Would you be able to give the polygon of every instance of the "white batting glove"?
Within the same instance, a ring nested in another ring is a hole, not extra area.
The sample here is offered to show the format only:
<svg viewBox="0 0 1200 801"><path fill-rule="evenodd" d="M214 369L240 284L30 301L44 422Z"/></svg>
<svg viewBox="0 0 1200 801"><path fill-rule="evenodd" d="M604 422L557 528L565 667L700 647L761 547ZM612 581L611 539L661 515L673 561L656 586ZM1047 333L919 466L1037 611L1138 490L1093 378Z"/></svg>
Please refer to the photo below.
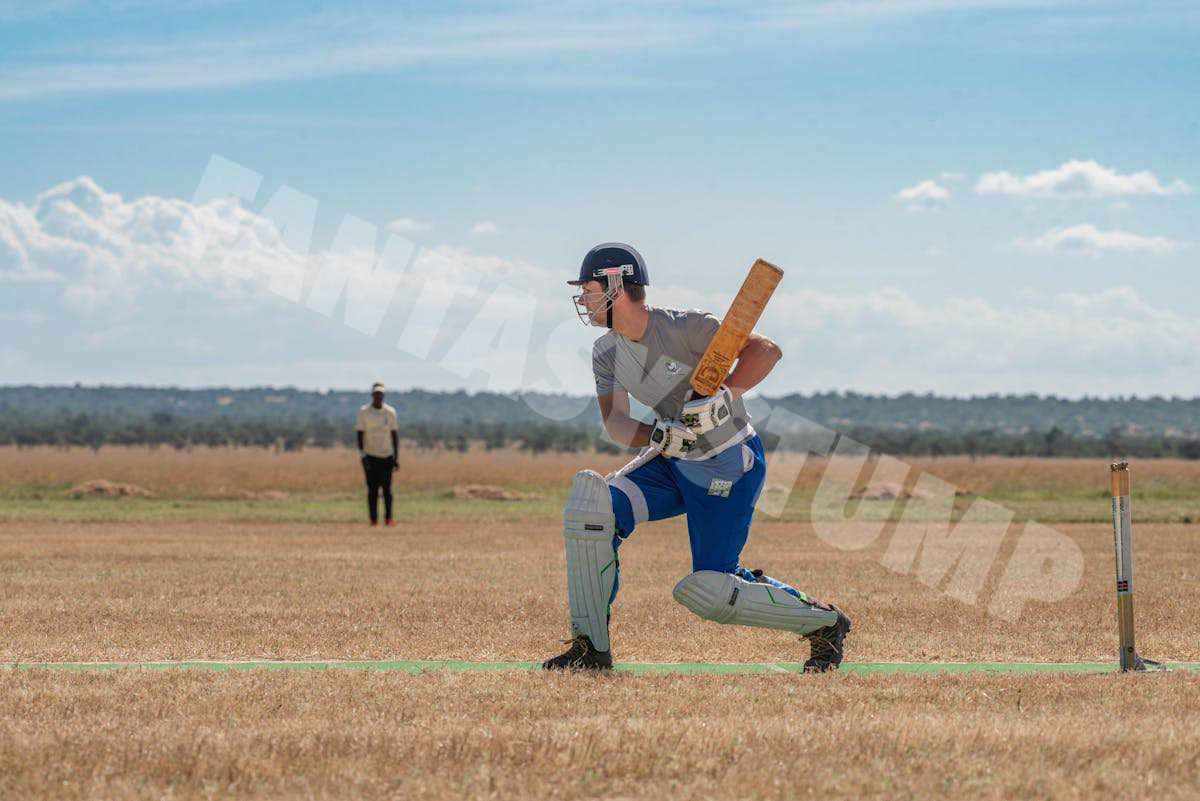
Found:
<svg viewBox="0 0 1200 801"><path fill-rule="evenodd" d="M714 395L695 399L684 404L680 418L681 423L696 435L703 435L723 424L732 417L733 397L728 387L722 386Z"/></svg>
<svg viewBox="0 0 1200 801"><path fill-rule="evenodd" d="M650 436L649 446L656 448L665 456L672 458L679 458L690 452L696 444L698 436L679 422L672 420L656 420Z"/></svg>

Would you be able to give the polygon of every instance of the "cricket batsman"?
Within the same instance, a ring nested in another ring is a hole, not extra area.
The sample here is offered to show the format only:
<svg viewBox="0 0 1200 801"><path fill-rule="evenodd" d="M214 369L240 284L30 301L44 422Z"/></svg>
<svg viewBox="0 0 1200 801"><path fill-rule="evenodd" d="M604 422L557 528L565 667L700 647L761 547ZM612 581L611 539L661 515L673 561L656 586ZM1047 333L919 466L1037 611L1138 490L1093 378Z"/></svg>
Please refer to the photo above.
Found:
<svg viewBox="0 0 1200 801"><path fill-rule="evenodd" d="M812 647L805 671L824 671L838 668L851 622L843 612L739 562L766 471L762 442L751 425L741 396L764 380L783 355L779 347L767 337L752 333L720 390L710 397L693 398L689 377L721 324L711 313L654 308L645 302L648 273L641 255L630 245L606 242L587 252L574 285L582 289L574 298L577 313L584 324L608 329L593 346L593 369L597 396L605 428L614 441L643 449L629 464L607 476L585 469L575 475L564 513L564 524L571 634L567 651L542 663L545 669L606 670L613 667L608 622L619 585L618 549L640 523L686 514L693 571L675 584L674 599L699 617L719 623L784 630L808 639ZM658 418L649 425L630 416L629 396L652 409Z"/></svg>

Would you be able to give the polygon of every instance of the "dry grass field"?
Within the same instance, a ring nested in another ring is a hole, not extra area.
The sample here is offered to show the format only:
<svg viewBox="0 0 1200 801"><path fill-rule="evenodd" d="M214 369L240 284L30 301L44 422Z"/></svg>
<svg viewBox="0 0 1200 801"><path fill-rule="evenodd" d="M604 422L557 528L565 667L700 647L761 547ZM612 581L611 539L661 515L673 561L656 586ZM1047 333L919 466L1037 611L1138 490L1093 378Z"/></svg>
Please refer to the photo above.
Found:
<svg viewBox="0 0 1200 801"><path fill-rule="evenodd" d="M0 798L460 798L837 797L1192 798L1200 791L1200 675L1183 672L1148 675L679 675L549 676L519 671L482 673L65 671L0 670ZM0 449L0 658L4 663L208 659L396 659L533 660L552 654L564 632L565 583L558 515L566 480L583 463L611 469L620 457L407 453L398 483L400 527L374 530L363 525L357 465L347 452L105 450L101 452ZM947 459L915 464L963 488L965 504L981 493L1027 517L1049 520L1083 552L1082 580L1063 601L1029 604L1016 623L999 620L985 611L1021 526L1005 539L978 604L964 604L882 565L888 534L862 550L842 551L817 535L802 509L821 478L822 463L806 463L787 514L758 521L744 561L845 607L855 621L847 661L1110 661L1116 651L1106 465L1098 462ZM808 646L777 632L722 627L697 620L670 599L670 588L690 569L683 522L666 521L641 527L622 549L622 591L614 610L615 658L628 662L802 662ZM1195 509L1200 465L1147 461L1133 465L1139 648L1148 655L1175 661L1200 661L1200 526L1182 521ZM68 500L70 486L94 478L139 484L156 497ZM467 483L489 483L538 495L522 501L457 500L449 491Z"/></svg>
<svg viewBox="0 0 1200 801"><path fill-rule="evenodd" d="M1200 697L1195 679L1180 675L1144 677L1045 677L1033 682L1021 676L885 677L546 676L528 673L403 675L341 671L321 673L200 674L186 672L98 674L21 673L6 677L0 700L0 794L7 798L210 798L253 797L445 799L464 798L974 798L993 799L1196 798L1200 768Z"/></svg>
<svg viewBox="0 0 1200 801"><path fill-rule="evenodd" d="M10 496L21 491L41 491L44 495L88 479L101 478L138 484L160 495L174 498L237 499L246 491L274 490L322 496L359 492L360 480L355 451L334 449L279 453L259 448L218 449L198 448L188 450L106 447L95 453L84 449L21 449L0 445L0 492ZM628 458L616 455L546 453L535 457L517 450L457 452L423 451L414 448L401 451L402 491L432 491L456 484L483 483L532 488L553 488L568 483L575 471L586 465L603 472L622 465ZM993 497L1044 496L1050 499L1107 493L1105 464L1095 460L982 457L974 461L964 457L907 459L917 470L929 472L969 492ZM1135 466L1139 496L1154 497L1193 491L1200 482L1200 461L1163 460L1142 461ZM800 494L810 491L820 482L824 461L781 452L777 457L781 466L806 464L795 485Z"/></svg>

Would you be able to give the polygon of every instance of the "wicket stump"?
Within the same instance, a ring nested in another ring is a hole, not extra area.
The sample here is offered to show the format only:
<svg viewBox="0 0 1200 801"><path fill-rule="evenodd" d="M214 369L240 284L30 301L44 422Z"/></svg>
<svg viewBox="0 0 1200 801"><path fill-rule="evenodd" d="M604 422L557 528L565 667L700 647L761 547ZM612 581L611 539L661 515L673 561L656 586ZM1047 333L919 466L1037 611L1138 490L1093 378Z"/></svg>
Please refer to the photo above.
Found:
<svg viewBox="0 0 1200 801"><path fill-rule="evenodd" d="M1130 479L1128 462L1121 461L1110 464L1112 500L1112 513L1116 567L1117 608L1120 646L1119 661L1121 671L1145 670L1145 665L1136 652L1134 630L1133 579L1133 556L1130 499Z"/></svg>

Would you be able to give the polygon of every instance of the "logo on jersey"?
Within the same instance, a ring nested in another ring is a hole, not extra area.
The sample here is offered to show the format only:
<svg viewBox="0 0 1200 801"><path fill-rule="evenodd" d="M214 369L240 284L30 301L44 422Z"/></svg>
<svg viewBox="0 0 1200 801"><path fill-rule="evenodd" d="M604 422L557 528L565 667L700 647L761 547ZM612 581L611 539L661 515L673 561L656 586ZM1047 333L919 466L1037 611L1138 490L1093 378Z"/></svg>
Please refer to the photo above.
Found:
<svg viewBox="0 0 1200 801"><path fill-rule="evenodd" d="M724 479L716 478L712 479L708 488L708 495L713 496L728 498L733 485L733 481Z"/></svg>

